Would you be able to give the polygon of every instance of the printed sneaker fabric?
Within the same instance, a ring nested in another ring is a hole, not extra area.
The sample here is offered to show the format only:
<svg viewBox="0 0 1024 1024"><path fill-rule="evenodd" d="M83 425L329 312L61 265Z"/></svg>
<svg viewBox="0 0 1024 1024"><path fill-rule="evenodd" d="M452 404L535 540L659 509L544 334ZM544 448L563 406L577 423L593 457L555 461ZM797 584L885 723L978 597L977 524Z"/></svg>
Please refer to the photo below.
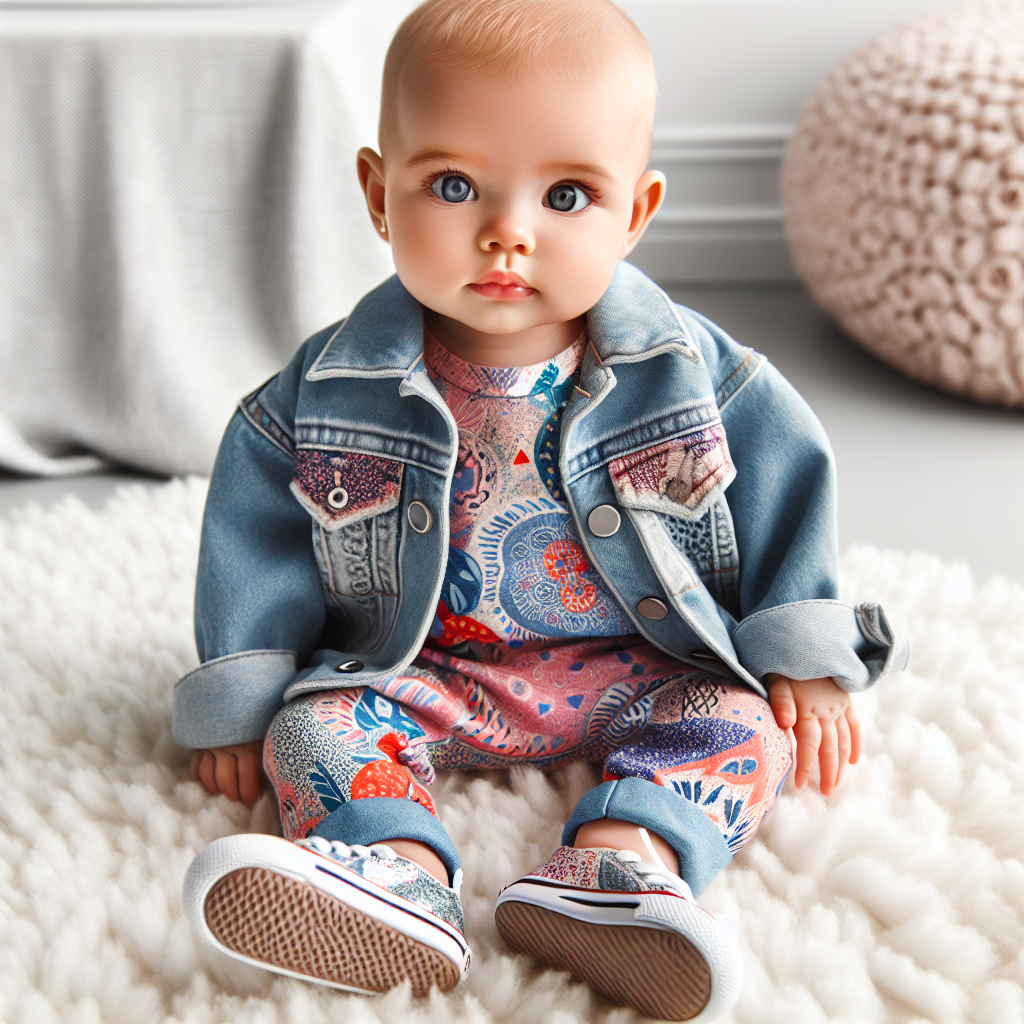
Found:
<svg viewBox="0 0 1024 1024"><path fill-rule="evenodd" d="M368 856L351 855L339 857L331 853L323 854L326 858L335 860L361 877L386 889L392 893L424 908L456 928L460 933L464 933L464 919L460 900L457 894L436 880L414 862L401 857L392 858L378 856L374 851Z"/></svg>
<svg viewBox="0 0 1024 1024"><path fill-rule="evenodd" d="M406 797L434 810L427 790L435 766L447 770L498 768L524 762L551 769L579 759L599 761L614 753L607 765L611 778L634 775L671 788L702 807L736 846L752 833L789 767L789 747L764 701L743 688L719 684L682 666L642 638L589 564L564 500L558 472L559 423L588 341L586 331L571 347L545 363L520 368L486 368L457 359L427 333L424 346L426 367L459 427L459 451L451 498L451 546L441 597L429 639L409 673L374 688L323 692L291 703L276 718L265 744L265 764L278 793L287 837L303 837L344 800L375 796Z"/></svg>
<svg viewBox="0 0 1024 1024"><path fill-rule="evenodd" d="M619 860L613 852L607 850L579 849L561 846L544 864L530 874L535 877L545 878L573 888L622 892L640 892L648 890L652 887L625 863Z"/></svg>

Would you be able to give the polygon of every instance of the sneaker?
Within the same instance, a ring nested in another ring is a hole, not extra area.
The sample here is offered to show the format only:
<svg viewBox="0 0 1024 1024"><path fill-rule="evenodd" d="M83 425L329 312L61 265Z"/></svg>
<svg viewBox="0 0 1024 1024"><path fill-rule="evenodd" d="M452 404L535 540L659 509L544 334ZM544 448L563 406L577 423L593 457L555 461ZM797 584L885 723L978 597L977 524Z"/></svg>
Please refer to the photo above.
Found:
<svg viewBox="0 0 1024 1024"><path fill-rule="evenodd" d="M269 835L248 834L222 838L212 843L192 861L185 879L183 901L185 913L198 934L226 954L244 962L288 976L360 993L382 993L409 979L414 996L426 995L434 984L444 993L453 989L465 975L469 960L460 899L461 869L451 889L385 845L351 846L317 837L292 842Z"/></svg>
<svg viewBox="0 0 1024 1024"><path fill-rule="evenodd" d="M541 867L501 891L494 913L498 930L507 945L559 970L566 970L612 1002L634 1008L651 1017L670 1020L709 1021L728 1010L737 1000L742 984L741 962L732 926L698 906L686 882L663 866L644 862L635 851L562 847Z"/></svg>

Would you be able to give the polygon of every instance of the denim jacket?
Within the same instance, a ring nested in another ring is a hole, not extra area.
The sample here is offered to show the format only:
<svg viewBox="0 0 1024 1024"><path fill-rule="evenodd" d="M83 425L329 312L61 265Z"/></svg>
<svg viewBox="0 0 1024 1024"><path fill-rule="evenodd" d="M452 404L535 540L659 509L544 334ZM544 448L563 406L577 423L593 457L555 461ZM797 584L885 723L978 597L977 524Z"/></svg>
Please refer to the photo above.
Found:
<svg viewBox="0 0 1024 1024"><path fill-rule="evenodd" d="M586 316L591 338L578 385L562 417L558 464L566 503L588 558L641 635L680 661L736 679L763 695L762 678L773 671L797 679L832 676L844 690L859 691L907 663L907 647L876 604L852 607L837 600L838 569L834 463L827 439L812 411L773 366L699 315L672 303L661 289L630 265L621 262L606 293ZM309 338L286 368L242 402L226 431L212 477L203 526L196 603L196 633L201 665L177 683L172 732L183 747L210 747L259 739L282 703L308 691L370 685L403 672L420 651L435 613L448 556L450 491L458 450L457 424L423 368L423 309L394 276L363 298L347 319ZM686 443L702 432L722 449L709 491L685 503L630 486L628 475L614 470L661 446ZM611 505L619 514L619 528L604 537L590 528L592 510Z"/></svg>

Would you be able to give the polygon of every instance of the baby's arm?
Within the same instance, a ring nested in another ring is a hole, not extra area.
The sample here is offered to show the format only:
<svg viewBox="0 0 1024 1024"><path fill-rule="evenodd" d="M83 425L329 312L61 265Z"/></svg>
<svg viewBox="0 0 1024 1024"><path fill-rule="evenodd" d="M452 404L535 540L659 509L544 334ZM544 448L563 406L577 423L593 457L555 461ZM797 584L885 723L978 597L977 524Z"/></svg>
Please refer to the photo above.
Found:
<svg viewBox="0 0 1024 1024"><path fill-rule="evenodd" d="M284 692L318 645L326 613L324 592L310 537L311 517L288 490L295 473L294 411L299 382L336 327L321 332L301 348L287 368L247 399L229 423L214 468L204 518L196 596L196 639L201 665L181 679L175 689L172 729L176 743L192 751L191 775L209 791L252 805L259 795L261 783L260 750L268 726L281 705Z"/></svg>
<svg viewBox="0 0 1024 1024"><path fill-rule="evenodd" d="M829 677L802 681L792 680L772 672L766 677L771 705L778 725L783 729L793 728L797 744L795 786L801 790L808 782L816 757L820 767L820 789L823 795L830 795L838 785L845 767L858 761L861 749L861 727L852 705L851 695L842 689Z"/></svg>
<svg viewBox="0 0 1024 1024"><path fill-rule="evenodd" d="M192 750L190 773L193 781L198 781L213 795L223 794L235 801L242 800L250 809L259 797L262 785L262 772L261 768L263 741L259 740L222 747Z"/></svg>
<svg viewBox="0 0 1024 1024"><path fill-rule="evenodd" d="M736 476L725 493L743 566L728 612L738 619L730 635L742 666L767 687L775 716L781 728L793 728L797 746L796 785L803 789L818 758L822 793L833 793L846 765L859 759L862 733L849 695L872 687L884 674L905 668L909 653L907 642L890 627L879 605L867 603L853 607L840 600L835 471L830 445L813 412L775 368L762 359L746 378L740 371L755 357L707 320L689 311L679 311L699 344L715 386Z"/></svg>

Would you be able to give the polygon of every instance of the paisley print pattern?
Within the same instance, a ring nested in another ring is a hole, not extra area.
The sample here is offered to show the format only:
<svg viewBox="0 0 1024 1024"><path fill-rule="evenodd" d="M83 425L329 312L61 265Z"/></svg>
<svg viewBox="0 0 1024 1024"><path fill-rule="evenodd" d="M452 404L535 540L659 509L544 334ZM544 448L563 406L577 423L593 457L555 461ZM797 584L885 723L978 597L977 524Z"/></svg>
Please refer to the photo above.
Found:
<svg viewBox="0 0 1024 1024"><path fill-rule="evenodd" d="M292 492L307 509L329 530L386 512L398 505L404 466L401 462L363 453L326 451L315 449L299 449L295 455L295 476L291 485Z"/></svg>
<svg viewBox="0 0 1024 1024"><path fill-rule="evenodd" d="M516 624L537 635L581 637L632 633L633 628L587 561L571 520L559 513L542 513L515 524L503 535L500 550L503 567L498 592L499 605Z"/></svg>
<svg viewBox="0 0 1024 1024"><path fill-rule="evenodd" d="M366 689L320 691L289 703L274 719L264 741L264 768L276 791L285 839L304 838L329 814L350 800L372 797L388 797L415 801L436 815L432 800L422 783L429 784L435 777L430 763L409 747L423 741L426 733L397 703Z"/></svg>
<svg viewBox="0 0 1024 1024"><path fill-rule="evenodd" d="M703 515L713 492L721 486L727 486L736 475L721 422L615 460L609 464L609 472L622 501L627 505L693 518Z"/></svg>
<svg viewBox="0 0 1024 1024"><path fill-rule="evenodd" d="M433 781L435 767L447 770L497 769L524 762L553 769L576 760L604 760L606 780L635 776L665 787L697 806L718 828L734 852L748 843L774 801L793 760L789 740L777 725L767 702L746 689L693 673L646 679L638 688L617 685L589 694L563 695L560 707L539 701L533 721L511 718L496 704L493 689L456 668L457 660L445 655L434 664L418 666L419 675L396 680L384 687L391 697L366 689L326 691L296 700L277 715L265 741L264 764L277 792L286 838L302 838L345 801L376 797L412 800L437 814L426 787ZM599 673L592 664L580 668L578 690ZM520 679L522 698L536 697L536 692L526 679ZM556 735L537 729L547 715ZM636 690L644 685L648 691L637 699Z"/></svg>
<svg viewBox="0 0 1024 1024"><path fill-rule="evenodd" d="M744 687L708 680L686 679L664 687L651 697L651 716L641 734L622 745L605 761L605 778L639 777L674 790L680 797L694 804L717 826L734 852L751 841L764 815L772 805L793 762L790 739L777 725L769 703Z"/></svg>
<svg viewBox="0 0 1024 1024"><path fill-rule="evenodd" d="M467 644L477 648L493 643L522 644L594 636L623 636L635 631L587 560L565 503L558 471L559 423L588 340L586 333L567 349L547 362L519 368L488 368L467 363L450 353L427 333L424 348L425 366L459 426L459 452L450 498L451 556L429 644L443 649Z"/></svg>

